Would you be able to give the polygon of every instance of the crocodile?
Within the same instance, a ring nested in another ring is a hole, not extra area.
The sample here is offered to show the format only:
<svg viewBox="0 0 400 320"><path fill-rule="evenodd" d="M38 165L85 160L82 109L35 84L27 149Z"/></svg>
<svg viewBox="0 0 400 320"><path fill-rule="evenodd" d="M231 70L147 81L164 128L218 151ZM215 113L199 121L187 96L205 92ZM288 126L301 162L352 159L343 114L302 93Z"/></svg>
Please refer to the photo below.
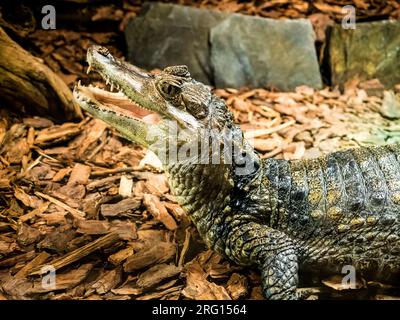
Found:
<svg viewBox="0 0 400 320"><path fill-rule="evenodd" d="M352 266L358 275L369 276L390 281L400 274L400 145L362 147L335 152L313 159L289 160L277 159L262 159L246 140L239 125L235 123L224 101L213 94L212 89L193 79L186 66L174 66L150 73L115 57L104 47L91 46L87 53L89 69L99 73L106 82L111 84L111 91L79 84L74 87L74 97L81 107L93 116L106 122L128 139L154 151L162 162L173 194L193 222L208 247L241 266L257 267L260 271L263 295L268 299L300 299L299 272L322 273L341 273L344 266Z"/></svg>

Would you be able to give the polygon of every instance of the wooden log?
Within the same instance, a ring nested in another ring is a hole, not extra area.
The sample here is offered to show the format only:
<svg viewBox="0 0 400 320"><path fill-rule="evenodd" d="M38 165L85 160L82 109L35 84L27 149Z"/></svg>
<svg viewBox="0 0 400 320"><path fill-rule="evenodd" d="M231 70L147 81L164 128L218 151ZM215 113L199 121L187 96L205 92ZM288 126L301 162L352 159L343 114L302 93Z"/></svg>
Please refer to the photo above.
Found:
<svg viewBox="0 0 400 320"><path fill-rule="evenodd" d="M36 113L60 119L69 120L83 117L81 109L74 100L71 91L59 76L58 76L39 59L35 57L21 47L9 37L4 30L0 26L0 95L2 102L14 109L34 111Z"/></svg>

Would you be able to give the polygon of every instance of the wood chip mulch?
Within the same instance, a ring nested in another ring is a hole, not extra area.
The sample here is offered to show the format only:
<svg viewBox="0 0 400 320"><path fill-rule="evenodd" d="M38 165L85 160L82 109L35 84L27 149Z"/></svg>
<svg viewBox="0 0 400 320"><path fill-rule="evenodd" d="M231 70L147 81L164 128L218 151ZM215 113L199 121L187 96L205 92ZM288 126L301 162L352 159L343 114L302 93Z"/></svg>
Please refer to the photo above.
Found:
<svg viewBox="0 0 400 320"><path fill-rule="evenodd" d="M206 249L197 232L170 192L168 184L153 154L128 142L100 120L88 117L79 123L54 124L51 120L37 117L21 118L6 110L1 110L0 133L0 299L261 299L260 278L256 270L239 267ZM364 89L353 88L343 95L336 90L326 89L319 91L300 86L294 93L280 93L263 90L215 90L217 94L225 99L248 137L262 156L290 159L314 157L333 150L363 144L351 135L364 128L374 138L372 128L389 128L397 123L380 116L375 109L383 103L380 96L369 96ZM308 277L303 285L309 299L334 298L365 298L378 299L399 297L391 293L397 288L360 279L356 289L346 291L337 276L323 279ZM40 274L50 265L56 273L56 287L43 286L44 277Z"/></svg>
<svg viewBox="0 0 400 320"><path fill-rule="evenodd" d="M88 117L79 122L54 123L50 118L17 115L8 110L0 109L0 299L262 299L258 270L236 266L207 249L193 226L170 192L168 184L154 155L128 142L101 121ZM262 89L248 90L218 89L215 93L225 99L248 138L263 158L273 157L284 159L312 158L336 150L360 145L381 144L400 141L399 120L388 120L382 110L400 90L387 93L376 80L363 83L349 83L344 93L328 88L318 91L303 86L290 93L273 92ZM122 24L120 30L73 31L64 29L42 32L14 28L16 33L25 36L30 48L71 87L79 79L87 80L85 58L87 48L93 44L105 45L119 58L124 50L118 45L123 37L121 30L129 17L136 15L140 7L136 2L124 0L122 8L106 5L96 9L89 22L115 20ZM325 1L198 1L184 0L175 2L276 18L314 16L317 33L332 22L341 19L340 7L350 1ZM341 283L342 274L320 279L304 274L300 286L308 299L400 299L399 288L359 278L356 288L351 290ZM375 19L399 16L399 6L396 1L379 1L356 0L357 14ZM56 272L55 288L49 284L41 271ZM99 79L90 73L91 80Z"/></svg>

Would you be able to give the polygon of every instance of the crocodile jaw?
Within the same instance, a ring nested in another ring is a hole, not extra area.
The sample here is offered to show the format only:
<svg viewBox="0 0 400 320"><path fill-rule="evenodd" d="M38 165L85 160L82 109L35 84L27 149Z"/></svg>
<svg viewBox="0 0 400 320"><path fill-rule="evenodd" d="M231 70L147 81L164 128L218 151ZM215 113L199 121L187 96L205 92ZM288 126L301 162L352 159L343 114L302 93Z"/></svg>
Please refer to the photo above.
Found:
<svg viewBox="0 0 400 320"><path fill-rule="evenodd" d="M158 131L158 126L154 124L148 123L141 117L134 112L124 108L119 107L115 105L103 103L104 96L107 96L108 92L97 88L89 87L85 87L78 84L74 89L73 95L75 99L82 108L87 111L95 117L100 119L116 129L125 137L129 140L140 144L148 148L152 142L148 137L155 136L154 133Z"/></svg>

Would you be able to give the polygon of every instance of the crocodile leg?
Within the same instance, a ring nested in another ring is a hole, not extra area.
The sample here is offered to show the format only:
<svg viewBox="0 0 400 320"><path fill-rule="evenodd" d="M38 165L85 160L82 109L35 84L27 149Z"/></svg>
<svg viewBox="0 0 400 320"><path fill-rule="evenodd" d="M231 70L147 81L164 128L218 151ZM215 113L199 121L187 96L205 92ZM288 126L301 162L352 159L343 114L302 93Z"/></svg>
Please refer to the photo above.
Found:
<svg viewBox="0 0 400 320"><path fill-rule="evenodd" d="M263 294L267 299L276 300L286 299L287 300L297 299L296 291L298 280L298 270L297 257L293 249L289 249L285 250L281 250L276 252L267 252L265 255L263 264L260 266L262 278L262 282Z"/></svg>
<svg viewBox="0 0 400 320"><path fill-rule="evenodd" d="M297 299L296 291L298 282L298 265L295 247L292 240L284 233L264 225L253 222L249 222L244 225L240 223L231 229L227 237L227 244L225 252L229 258L240 264L249 265L255 265L260 269L262 278L262 285L264 296L268 299Z"/></svg>

